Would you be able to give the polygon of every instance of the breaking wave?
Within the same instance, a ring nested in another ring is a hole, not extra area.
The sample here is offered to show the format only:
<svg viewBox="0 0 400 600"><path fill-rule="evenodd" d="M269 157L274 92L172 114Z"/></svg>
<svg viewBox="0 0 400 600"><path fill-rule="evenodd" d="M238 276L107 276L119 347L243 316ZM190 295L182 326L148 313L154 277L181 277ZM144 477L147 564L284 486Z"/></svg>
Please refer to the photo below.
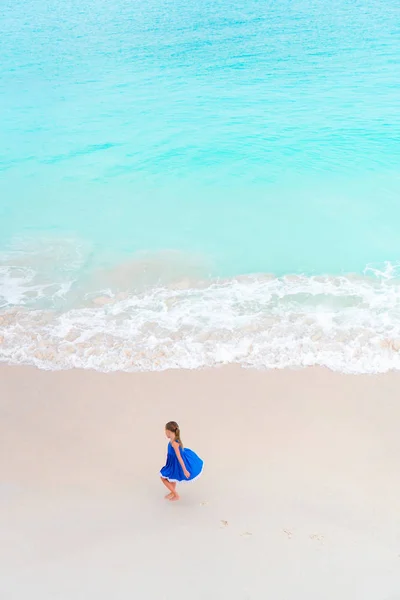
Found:
<svg viewBox="0 0 400 600"><path fill-rule="evenodd" d="M0 360L14 364L28 364L47 369L89 368L104 371L128 371L161 370L173 368L198 368L229 363L258 368L277 368L322 365L334 370L350 373L377 373L400 368L400 281L397 267L387 264L384 269L368 268L363 276L356 275L315 277L295 276L274 277L267 275L245 276L222 280L178 278L171 282L140 286L136 289L121 290L121 286L85 292L80 301L59 306L56 301L67 297L73 288L73 278L39 287L31 268L15 267L13 272L4 267L0 279L0 295L3 299L0 315ZM43 298L50 291L54 302L39 308L31 302L32 297Z"/></svg>

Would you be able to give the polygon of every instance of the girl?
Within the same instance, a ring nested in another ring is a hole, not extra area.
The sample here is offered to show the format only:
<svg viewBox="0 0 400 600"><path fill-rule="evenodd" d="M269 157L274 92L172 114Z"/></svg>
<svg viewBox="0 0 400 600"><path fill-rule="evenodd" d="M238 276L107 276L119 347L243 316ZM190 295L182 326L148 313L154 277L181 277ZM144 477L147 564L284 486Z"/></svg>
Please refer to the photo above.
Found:
<svg viewBox="0 0 400 600"><path fill-rule="evenodd" d="M200 476L203 468L203 461L190 449L184 448L180 436L180 430L178 425L175 421L171 421L166 424L165 429L166 435L169 440L166 465L161 469L160 474L162 483L167 487L170 493L164 497L171 501L177 501L181 498L176 491L176 482L191 481Z"/></svg>

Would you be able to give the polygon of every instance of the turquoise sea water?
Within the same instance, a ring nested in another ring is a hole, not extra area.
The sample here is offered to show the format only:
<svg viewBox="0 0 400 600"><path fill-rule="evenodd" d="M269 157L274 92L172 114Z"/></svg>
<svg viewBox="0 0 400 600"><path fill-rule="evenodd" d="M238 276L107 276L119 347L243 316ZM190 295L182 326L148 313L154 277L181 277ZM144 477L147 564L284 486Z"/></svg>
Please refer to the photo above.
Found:
<svg viewBox="0 0 400 600"><path fill-rule="evenodd" d="M264 368L320 364L342 370L366 373L400 367L400 281L397 276L400 256L400 11L397 2L258 1L140 0L86 0L67 2L2 2L0 49L0 360L25 362L47 368L90 367L104 370L196 367L230 361Z"/></svg>

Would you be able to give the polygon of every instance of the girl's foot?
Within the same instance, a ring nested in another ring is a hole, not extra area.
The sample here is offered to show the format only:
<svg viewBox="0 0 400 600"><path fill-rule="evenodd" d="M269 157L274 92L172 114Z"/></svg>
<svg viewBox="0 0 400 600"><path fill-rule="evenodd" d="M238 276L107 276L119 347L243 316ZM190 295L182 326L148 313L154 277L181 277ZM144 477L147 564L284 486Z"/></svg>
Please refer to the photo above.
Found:
<svg viewBox="0 0 400 600"><path fill-rule="evenodd" d="M171 492L172 493L167 494L165 497L165 499L169 500L172 499L172 498L175 494Z"/></svg>
<svg viewBox="0 0 400 600"><path fill-rule="evenodd" d="M175 493L169 500L172 501L178 501L180 500L180 496L179 495Z"/></svg>

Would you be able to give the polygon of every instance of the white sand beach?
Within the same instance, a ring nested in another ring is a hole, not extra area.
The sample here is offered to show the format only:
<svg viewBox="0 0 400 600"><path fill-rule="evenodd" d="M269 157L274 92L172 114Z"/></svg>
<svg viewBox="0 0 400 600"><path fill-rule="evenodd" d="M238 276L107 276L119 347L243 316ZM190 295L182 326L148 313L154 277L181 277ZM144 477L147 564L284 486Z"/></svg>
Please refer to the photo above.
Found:
<svg viewBox="0 0 400 600"><path fill-rule="evenodd" d="M91 371L46 372L30 368L1 366L0 375L0 600L210 600L226 598L233 600L400 600L400 373L377 376L346 376L319 369L260 372L231 367L210 370L104 374ZM206 462L201 479L180 488L181 502L173 503L164 500L165 491L157 474L165 459L164 423L172 418L180 423L183 443L195 450Z"/></svg>

